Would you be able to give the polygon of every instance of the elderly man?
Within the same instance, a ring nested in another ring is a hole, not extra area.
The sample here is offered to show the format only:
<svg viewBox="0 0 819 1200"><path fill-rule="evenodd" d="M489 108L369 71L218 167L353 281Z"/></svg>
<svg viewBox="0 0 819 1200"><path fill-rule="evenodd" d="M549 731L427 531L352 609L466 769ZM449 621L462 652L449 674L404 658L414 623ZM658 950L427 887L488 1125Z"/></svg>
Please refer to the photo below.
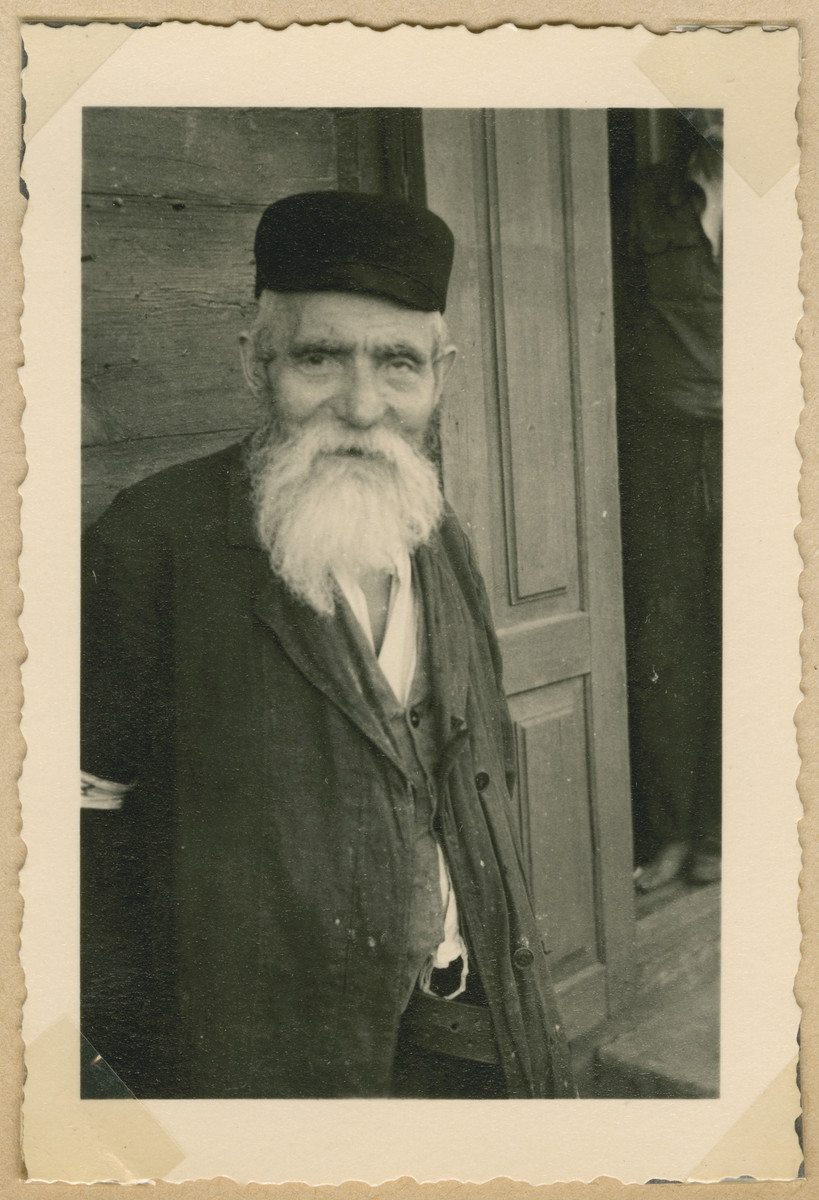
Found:
<svg viewBox="0 0 819 1200"><path fill-rule="evenodd" d="M86 539L84 596L83 1031L95 1054L139 1097L547 1097L571 1094L566 1049L522 870L511 801L513 742L488 602L466 538L443 500L428 446L447 373L455 356L442 316L453 251L452 235L442 220L425 210L385 197L327 192L289 197L266 210L256 236L257 313L240 343L245 377L260 406L259 430L244 444L156 475L121 494Z"/></svg>

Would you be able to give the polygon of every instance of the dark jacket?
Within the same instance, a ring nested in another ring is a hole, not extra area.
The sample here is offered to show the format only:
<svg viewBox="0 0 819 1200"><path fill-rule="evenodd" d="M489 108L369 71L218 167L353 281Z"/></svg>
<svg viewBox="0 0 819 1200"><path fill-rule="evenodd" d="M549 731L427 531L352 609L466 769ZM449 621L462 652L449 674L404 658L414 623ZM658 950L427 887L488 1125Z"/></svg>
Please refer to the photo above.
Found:
<svg viewBox="0 0 819 1200"><path fill-rule="evenodd" d="M414 832L412 792L375 704L340 646L344 628L301 604L275 579L255 538L241 447L158 474L121 494L86 539L84 585L83 768L101 777L135 784L120 812L85 812L83 858L83 1033L138 1096L281 1097L381 1096L388 1093L401 1007ZM423 601L442 754L438 774L437 828L451 870L464 931L484 984L512 1097L571 1095L565 1045L520 861L512 808L513 742L487 600L466 539L450 513L432 544L418 551L414 563Z"/></svg>
<svg viewBox="0 0 819 1200"><path fill-rule="evenodd" d="M686 178L684 169L658 165L638 173L624 193L614 198L614 244L619 412L626 409L664 421L720 421L722 411L723 290L721 253L715 254L700 221L706 197L698 184Z"/></svg>

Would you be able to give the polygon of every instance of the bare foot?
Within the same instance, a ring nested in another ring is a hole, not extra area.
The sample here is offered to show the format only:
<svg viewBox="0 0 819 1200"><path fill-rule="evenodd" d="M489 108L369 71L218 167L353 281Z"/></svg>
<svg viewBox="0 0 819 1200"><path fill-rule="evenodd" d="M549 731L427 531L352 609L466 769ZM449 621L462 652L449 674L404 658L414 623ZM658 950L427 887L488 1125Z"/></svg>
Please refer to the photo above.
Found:
<svg viewBox="0 0 819 1200"><path fill-rule="evenodd" d="M637 870L634 875L635 887L641 892L649 892L665 885L675 879L679 875L688 856L689 846L684 842L672 842L666 844L646 866Z"/></svg>

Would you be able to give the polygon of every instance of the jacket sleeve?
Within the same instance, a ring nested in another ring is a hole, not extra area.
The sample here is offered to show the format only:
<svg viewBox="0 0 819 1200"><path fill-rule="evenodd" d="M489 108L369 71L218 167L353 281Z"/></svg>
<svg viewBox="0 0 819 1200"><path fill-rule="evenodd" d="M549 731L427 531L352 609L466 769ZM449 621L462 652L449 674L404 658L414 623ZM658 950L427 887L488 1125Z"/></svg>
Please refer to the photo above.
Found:
<svg viewBox="0 0 819 1200"><path fill-rule="evenodd" d="M125 492L83 539L81 757L82 769L102 779L131 785L119 810L83 809L81 820L81 981L82 1029L95 1061L99 1054L106 1067L83 1067L82 1092L88 1098L107 1096L104 1072L110 1067L131 1091L153 1086L152 1036L167 1004L168 987L155 958L164 908L155 885L168 850L162 814L166 806L153 783L164 768L157 731L167 716L167 681L171 646L163 599L171 582L168 561L149 502ZM152 773L153 782L139 786Z"/></svg>
<svg viewBox="0 0 819 1200"><path fill-rule="evenodd" d="M135 783L150 752L155 726L167 715L166 670L170 644L163 598L171 582L168 560L148 501L123 493L84 538L82 578L82 629L81 768L99 778L125 784Z"/></svg>
<svg viewBox="0 0 819 1200"><path fill-rule="evenodd" d="M450 520L469 579L469 601L475 617L479 624L489 650L492 666L494 687L501 726L505 777L509 797L513 795L517 776L515 736L503 681L503 665L502 654L491 612L490 602L483 577L478 566L470 540L450 510Z"/></svg>

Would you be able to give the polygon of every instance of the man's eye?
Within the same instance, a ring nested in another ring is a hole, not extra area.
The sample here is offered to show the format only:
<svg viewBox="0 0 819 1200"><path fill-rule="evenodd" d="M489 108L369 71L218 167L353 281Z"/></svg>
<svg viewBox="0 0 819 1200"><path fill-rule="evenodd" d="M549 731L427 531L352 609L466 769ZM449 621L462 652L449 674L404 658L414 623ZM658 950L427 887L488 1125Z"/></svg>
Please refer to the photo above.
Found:
<svg viewBox="0 0 819 1200"><path fill-rule="evenodd" d="M412 360L405 358L395 358L389 360L388 365L390 369L399 373L417 372L417 365Z"/></svg>
<svg viewBox="0 0 819 1200"><path fill-rule="evenodd" d="M304 370L314 372L325 371L332 367L336 361L332 355L323 351L309 351L299 355L297 361L300 368Z"/></svg>

